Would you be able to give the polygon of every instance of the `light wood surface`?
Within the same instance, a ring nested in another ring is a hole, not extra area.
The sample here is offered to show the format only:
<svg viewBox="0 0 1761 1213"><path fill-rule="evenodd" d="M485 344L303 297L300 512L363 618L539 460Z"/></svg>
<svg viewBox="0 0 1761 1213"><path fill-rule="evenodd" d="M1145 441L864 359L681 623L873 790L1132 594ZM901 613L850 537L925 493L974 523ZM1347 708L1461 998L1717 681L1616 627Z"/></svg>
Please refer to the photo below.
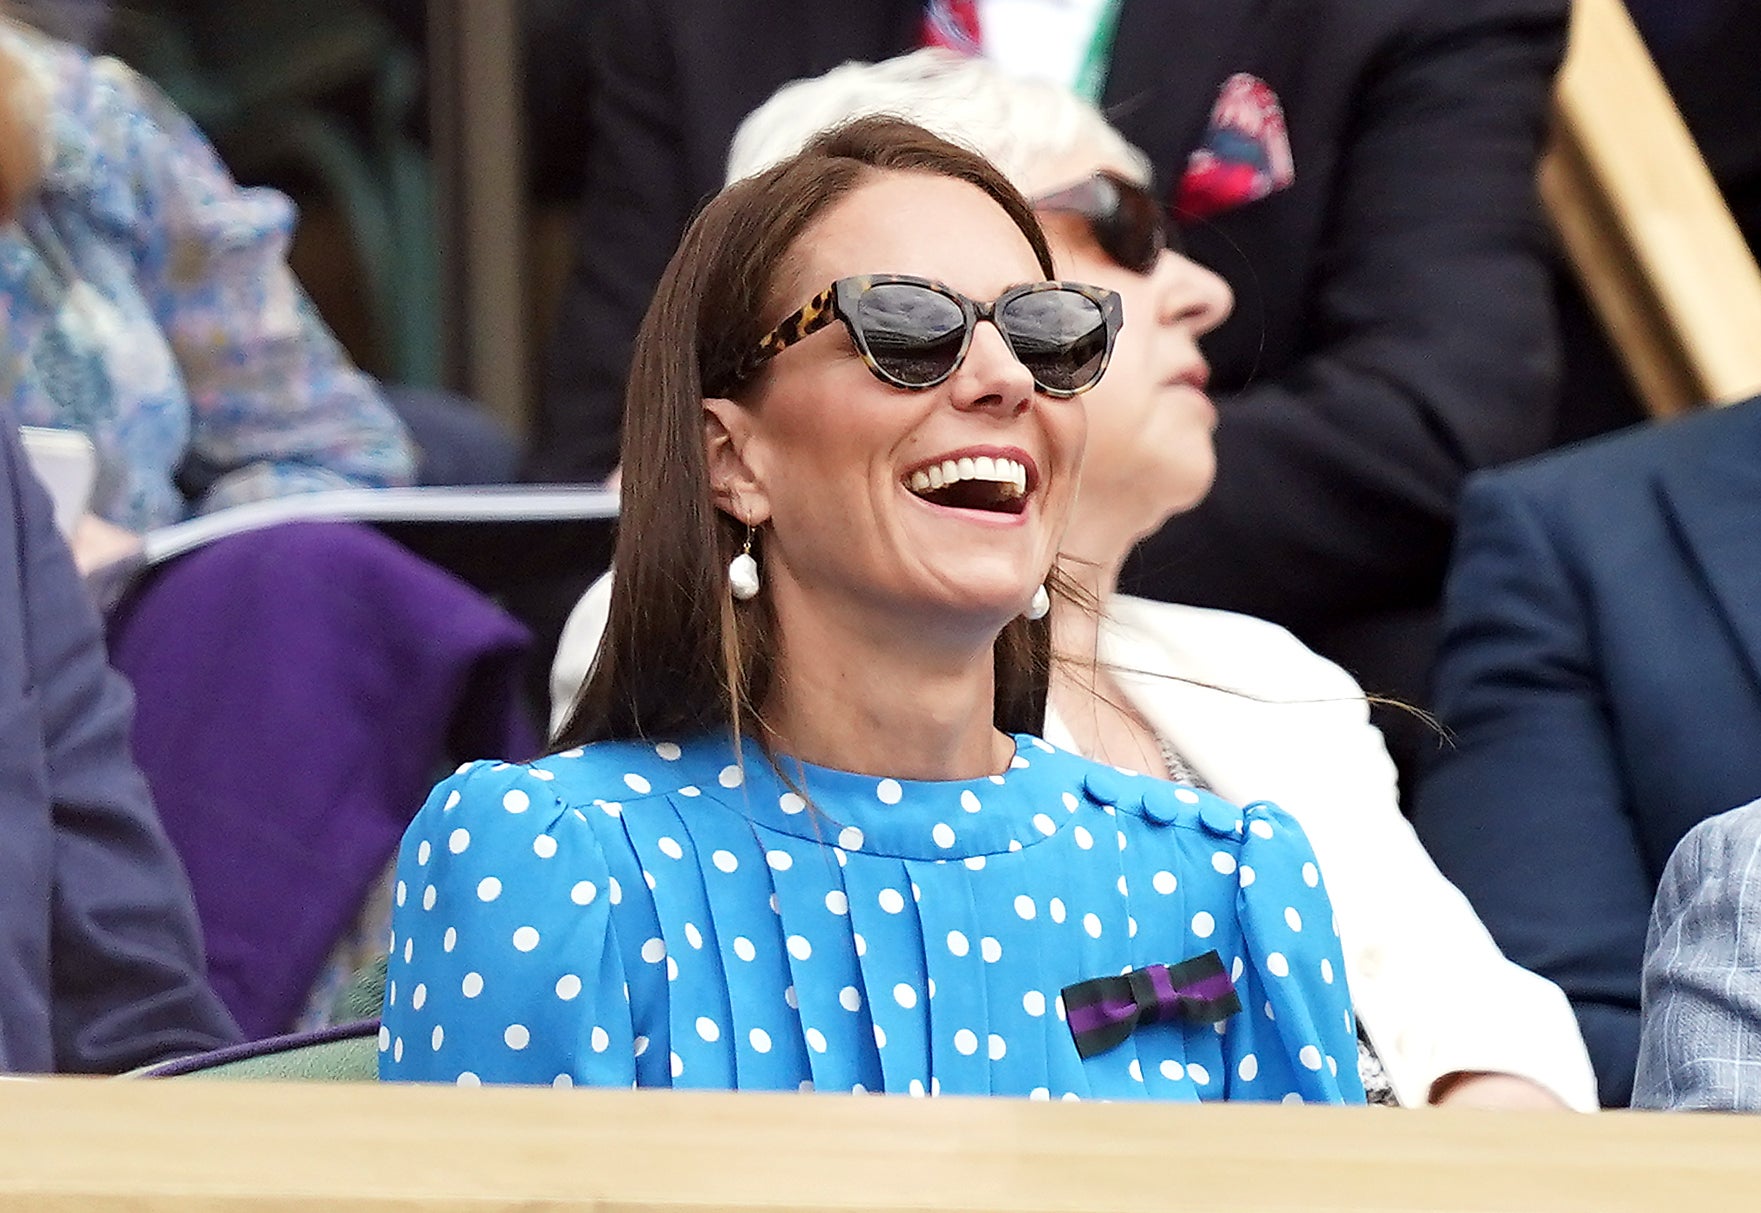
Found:
<svg viewBox="0 0 1761 1213"><path fill-rule="evenodd" d="M1761 275L1620 0L1575 0L1571 47L1557 86L1555 135L1540 172L1541 193L1563 244L1641 397L1653 415L1670 415L1707 402L1726 403L1761 392Z"/></svg>
<svg viewBox="0 0 1761 1213"><path fill-rule="evenodd" d="M0 1210L258 1211L531 1210L923 1210L1074 1211L1212 1209L1231 1211L1548 1210L1606 1213L1753 1208L1761 1201L1761 1119L1707 1116L1523 1114L1231 1106L1042 1104L1023 1101L616 1092L62 1079L0 1083Z"/></svg>

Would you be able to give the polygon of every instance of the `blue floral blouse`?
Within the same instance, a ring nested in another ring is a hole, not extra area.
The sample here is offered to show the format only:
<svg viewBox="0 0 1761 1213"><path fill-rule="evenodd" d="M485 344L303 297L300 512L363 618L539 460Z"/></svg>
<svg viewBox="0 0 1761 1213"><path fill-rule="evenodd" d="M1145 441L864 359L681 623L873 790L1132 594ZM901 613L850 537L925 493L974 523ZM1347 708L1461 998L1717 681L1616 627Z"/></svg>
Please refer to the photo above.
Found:
<svg viewBox="0 0 1761 1213"><path fill-rule="evenodd" d="M751 741L738 756L724 737L676 743L603 743L523 765L472 763L437 788L408 831L400 851L380 1064L386 1080L1007 1095L1055 1098L1360 1102L1355 1030L1332 913L1306 838L1290 816L1265 803L1238 809L1206 792L1113 770L1023 735L1008 771L969 782L914 782L857 775L783 761L786 782ZM1201 956L1214 949L1242 1004L1223 1021L1142 1023L1121 1044L1083 1059L1073 1041L1061 992L1074 983Z"/></svg>
<svg viewBox="0 0 1761 1213"><path fill-rule="evenodd" d="M40 187L14 222L0 228L0 342L4 342L0 394L20 423L84 430L98 446L101 474L93 512L136 532L178 520L190 512L172 477L190 453L222 473L195 508L199 511L298 491L408 483L413 464L407 436L368 378L354 370L285 265L294 217L289 200L272 190L238 188L198 129L153 87L127 68L7 24L0 27L7 51L20 55L45 104L46 167Z"/></svg>

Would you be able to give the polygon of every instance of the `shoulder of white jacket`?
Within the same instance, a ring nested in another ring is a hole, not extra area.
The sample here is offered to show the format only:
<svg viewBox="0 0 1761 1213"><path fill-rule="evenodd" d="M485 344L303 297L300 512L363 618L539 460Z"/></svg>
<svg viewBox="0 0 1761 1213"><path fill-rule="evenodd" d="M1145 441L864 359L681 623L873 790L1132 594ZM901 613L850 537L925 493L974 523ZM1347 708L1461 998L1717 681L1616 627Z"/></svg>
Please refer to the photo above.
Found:
<svg viewBox="0 0 1761 1213"><path fill-rule="evenodd" d="M1153 673L1185 678L1238 691L1275 698L1360 698L1363 690L1345 669L1312 650L1283 626L1261 618L1236 612L1118 595L1108 602L1110 657L1116 665L1142 667Z"/></svg>

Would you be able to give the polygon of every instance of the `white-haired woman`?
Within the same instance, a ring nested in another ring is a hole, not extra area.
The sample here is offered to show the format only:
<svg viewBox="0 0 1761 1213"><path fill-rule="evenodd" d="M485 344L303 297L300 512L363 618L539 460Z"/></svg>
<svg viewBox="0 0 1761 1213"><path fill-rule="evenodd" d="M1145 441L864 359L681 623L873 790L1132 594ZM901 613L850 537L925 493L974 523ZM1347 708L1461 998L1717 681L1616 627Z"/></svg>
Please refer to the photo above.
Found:
<svg viewBox="0 0 1761 1213"><path fill-rule="evenodd" d="M1205 393L1207 368L1196 341L1229 314L1231 293L1218 277L1170 249L1161 204L1145 189L1149 164L1095 109L1060 87L1011 78L985 62L926 51L876 65L852 64L785 88L746 120L733 141L728 178L741 179L792 154L822 129L867 113L897 113L985 154L1036 203L1062 274L1106 286L1123 296L1127 320L1107 377L1088 397L1089 435L1081 492L1061 549L1060 568L1100 610L1062 603L1052 613L1055 654L1046 736L1109 764L1209 787L1239 804L1266 798L1288 808L1308 830L1332 891L1372 1081L1378 1063L1397 1102L1594 1108L1593 1076L1569 1006L1555 985L1505 960L1463 897L1439 874L1399 812L1394 769L1357 683L1274 624L1242 615L1116 594L1118 571L1136 542L1203 498L1214 474L1214 407ZM578 692L602 633L609 586L602 580L577 608L556 658L552 688L559 721Z"/></svg>

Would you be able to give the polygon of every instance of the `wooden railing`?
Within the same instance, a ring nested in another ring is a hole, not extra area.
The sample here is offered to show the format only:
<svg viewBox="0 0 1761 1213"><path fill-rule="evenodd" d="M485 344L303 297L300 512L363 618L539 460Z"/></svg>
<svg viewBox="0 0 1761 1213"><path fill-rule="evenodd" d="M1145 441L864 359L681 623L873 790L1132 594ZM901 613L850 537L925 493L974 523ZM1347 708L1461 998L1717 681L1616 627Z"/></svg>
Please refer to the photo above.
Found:
<svg viewBox="0 0 1761 1213"><path fill-rule="evenodd" d="M1571 48L1557 87L1555 137L1540 171L1541 194L1569 257L1644 402L1653 415L1670 415L1708 402L1726 403L1761 392L1761 275L1620 0L1575 0Z"/></svg>
<svg viewBox="0 0 1761 1213"><path fill-rule="evenodd" d="M39 1213L272 1211L276 1213L523 1210L781 1210L1052 1211L1170 1210L1197 1211L1557 1210L1608 1213L1755 1207L1761 1188L1761 1118L1624 1114L1596 1116L1231 1105L1047 1104L1016 1100L388 1087L365 1085L54 1080L0 1083L0 1209Z"/></svg>

